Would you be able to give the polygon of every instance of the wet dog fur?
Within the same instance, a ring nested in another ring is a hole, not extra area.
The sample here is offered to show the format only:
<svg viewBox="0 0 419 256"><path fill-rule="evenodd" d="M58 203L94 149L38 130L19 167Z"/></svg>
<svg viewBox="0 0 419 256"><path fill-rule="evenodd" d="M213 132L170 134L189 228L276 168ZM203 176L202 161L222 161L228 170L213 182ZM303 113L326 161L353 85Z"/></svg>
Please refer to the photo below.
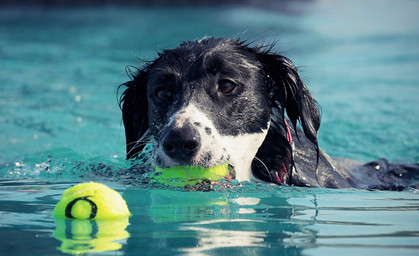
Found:
<svg viewBox="0 0 419 256"><path fill-rule="evenodd" d="M127 158L135 158L148 142L153 145L152 158L153 164L163 168L181 165L188 165L208 167L226 163L234 168L236 179L240 181L260 181L282 185L337 188L387 189L399 190L410 186L412 181L418 174L419 166L415 164L394 164L382 159L364 165L355 160L332 158L319 148L317 136L320 125L320 108L301 79L295 66L288 58L271 51L272 47L260 46L252 47L241 40L209 37L201 40L185 42L176 48L162 51L155 60L131 72L131 80L120 86L125 88L120 101L125 129Z"/></svg>

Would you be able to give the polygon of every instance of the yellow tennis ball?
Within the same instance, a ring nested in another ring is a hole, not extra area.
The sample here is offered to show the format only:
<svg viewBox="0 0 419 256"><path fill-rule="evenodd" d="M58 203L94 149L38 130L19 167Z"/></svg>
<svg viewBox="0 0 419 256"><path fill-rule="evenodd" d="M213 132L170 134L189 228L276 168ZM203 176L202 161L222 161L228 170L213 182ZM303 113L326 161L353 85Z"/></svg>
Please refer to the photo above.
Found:
<svg viewBox="0 0 419 256"><path fill-rule="evenodd" d="M225 178L229 175L230 172L228 164L224 164L218 166L207 168L196 166L179 166L168 168L163 168L155 167L156 174L152 176L151 181L160 183L164 185L180 186L193 185L203 181L214 181Z"/></svg>
<svg viewBox="0 0 419 256"><path fill-rule="evenodd" d="M64 192L61 200L57 204L54 210L54 216L59 218L78 219L87 219L91 220L96 219L109 219L127 216L131 215L125 201L119 193L103 184L91 182L89 183L84 183L76 185L68 189Z"/></svg>

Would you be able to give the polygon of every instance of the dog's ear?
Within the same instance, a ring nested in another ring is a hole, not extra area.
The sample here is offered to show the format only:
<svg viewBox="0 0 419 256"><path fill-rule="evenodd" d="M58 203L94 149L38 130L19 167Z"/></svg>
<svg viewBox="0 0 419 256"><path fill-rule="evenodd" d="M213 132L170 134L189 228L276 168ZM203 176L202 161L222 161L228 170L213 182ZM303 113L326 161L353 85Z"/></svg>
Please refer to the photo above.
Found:
<svg viewBox="0 0 419 256"><path fill-rule="evenodd" d="M126 143L126 158L129 159L138 155L144 148L145 144L142 140L143 136L147 133L149 128L148 123L148 106L146 86L146 80L147 78L146 71L142 70L137 70L133 71L129 70L127 72L132 80L119 86L119 88L126 87L126 88L120 98L119 104L122 111L123 122L125 127Z"/></svg>
<svg viewBox="0 0 419 256"><path fill-rule="evenodd" d="M285 108L286 112L296 131L297 131L297 121L299 121L307 138L317 146L318 144L317 137L317 133L320 126L320 108L317 102L311 95L307 88L299 76L297 69L289 59L280 55L263 52L258 54L258 58L262 65L265 72L273 82L273 86L272 103L283 112L283 107Z"/></svg>

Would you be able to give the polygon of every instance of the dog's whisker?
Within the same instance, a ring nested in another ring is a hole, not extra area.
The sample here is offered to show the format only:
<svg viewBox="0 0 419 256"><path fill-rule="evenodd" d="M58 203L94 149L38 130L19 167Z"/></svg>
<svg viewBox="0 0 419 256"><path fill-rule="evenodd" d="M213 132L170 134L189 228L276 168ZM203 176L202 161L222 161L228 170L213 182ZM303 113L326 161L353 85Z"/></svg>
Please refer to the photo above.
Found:
<svg viewBox="0 0 419 256"><path fill-rule="evenodd" d="M150 141L152 136L150 132L150 129L147 129L145 133L143 134L141 138L136 141L134 145L127 154L131 154L136 149L145 145ZM137 153L133 155L138 155L139 151L138 153L136 152Z"/></svg>
<svg viewBox="0 0 419 256"><path fill-rule="evenodd" d="M126 146L132 146L132 145L136 146L140 146L145 145L150 142L151 138L151 136L144 138L144 135L143 137L133 142L127 143L126 142Z"/></svg>
<svg viewBox="0 0 419 256"><path fill-rule="evenodd" d="M138 141L134 143L129 143L125 145L134 145L128 153L131 153L132 152L139 147L142 147L148 144L150 142L146 141L142 142Z"/></svg>
<svg viewBox="0 0 419 256"><path fill-rule="evenodd" d="M131 143L136 145L138 144L143 143L147 144L145 143L148 143L150 141L152 136L150 131L148 128L147 131L142 135L143 136L136 141Z"/></svg>
<svg viewBox="0 0 419 256"><path fill-rule="evenodd" d="M273 179L270 172L268 168L262 160L255 156L254 159L258 160L263 166L266 171L268 174L271 180L273 180Z"/></svg>
<svg viewBox="0 0 419 256"><path fill-rule="evenodd" d="M144 146L148 144L150 142L148 141L144 141L142 142L138 141L134 143L130 143L126 145L134 145L135 147Z"/></svg>

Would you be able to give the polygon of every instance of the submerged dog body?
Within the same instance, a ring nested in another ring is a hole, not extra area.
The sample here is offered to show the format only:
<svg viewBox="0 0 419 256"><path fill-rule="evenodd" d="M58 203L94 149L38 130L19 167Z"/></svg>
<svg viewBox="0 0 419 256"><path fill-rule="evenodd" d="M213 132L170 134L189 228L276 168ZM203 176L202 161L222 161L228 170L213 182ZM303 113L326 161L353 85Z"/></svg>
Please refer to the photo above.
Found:
<svg viewBox="0 0 419 256"><path fill-rule="evenodd" d="M227 163L234 168L237 180L242 181L258 180L277 184L335 188L400 189L409 186L412 176L418 175L419 165L405 165L391 164L384 160L362 165L352 160L342 159L335 161L318 147L317 134L320 124L320 113L318 105L300 78L296 69L290 60L263 47L250 47L239 40L219 38L205 38L199 41L183 43L175 49L162 51L157 59L132 74L132 79L123 85L127 87L121 99L127 146L127 158L133 158L142 151L146 143L153 143L152 159L153 164L163 168L181 165L188 165L209 167ZM297 126L297 121L301 126L301 131Z"/></svg>

